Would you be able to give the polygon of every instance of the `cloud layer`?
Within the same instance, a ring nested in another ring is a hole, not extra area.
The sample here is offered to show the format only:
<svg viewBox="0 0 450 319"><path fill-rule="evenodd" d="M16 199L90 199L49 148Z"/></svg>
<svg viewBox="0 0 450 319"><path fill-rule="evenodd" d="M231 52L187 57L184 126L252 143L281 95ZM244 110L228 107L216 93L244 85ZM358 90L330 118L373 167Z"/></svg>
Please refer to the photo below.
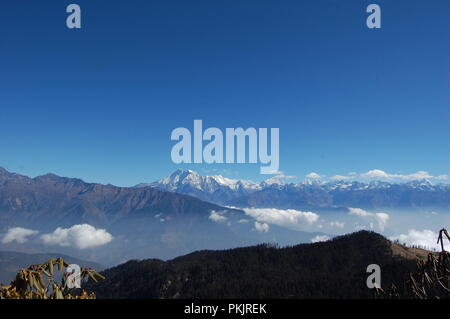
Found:
<svg viewBox="0 0 450 319"><path fill-rule="evenodd" d="M332 238L326 235L318 235L311 239L312 244L313 243L315 243L327 241L331 239Z"/></svg>
<svg viewBox="0 0 450 319"><path fill-rule="evenodd" d="M222 216L220 212L212 211L210 212L210 214L209 219L215 222L222 223L220 222L224 222L228 219L224 216Z"/></svg>
<svg viewBox="0 0 450 319"><path fill-rule="evenodd" d="M445 174L437 175L433 175L426 171L421 170L414 173L409 174L389 173L385 171L378 169L374 169L368 171L364 173L359 173L353 172L346 174L340 174L330 177L331 180L356 180L360 179L364 180L368 180L403 181L408 181L426 179L441 181L449 180L449 176ZM305 176L311 179L316 179L325 177L313 172Z"/></svg>
<svg viewBox="0 0 450 319"><path fill-rule="evenodd" d="M255 222L254 225L256 230L260 232L268 232L270 228L270 226L266 223Z"/></svg>
<svg viewBox="0 0 450 319"><path fill-rule="evenodd" d="M359 208L348 208L349 211L349 215L355 215L368 220L371 221L369 225L373 230L374 226L373 222L376 222L379 230L384 231L386 225L389 219L389 215L386 213L375 213L369 212Z"/></svg>
<svg viewBox="0 0 450 319"><path fill-rule="evenodd" d="M82 249L90 248L105 245L113 240L113 236L104 229L97 229L91 225L85 224L81 224L79 225L75 225L69 228L64 228L58 227L54 232L47 234L42 235L41 239L45 244L50 245L58 245L64 247L74 247Z"/></svg>
<svg viewBox="0 0 450 319"><path fill-rule="evenodd" d="M407 234L400 234L399 236L395 236L390 238L392 240L398 240L401 244L405 244L410 246L417 245L422 247L426 247L428 249L439 249L440 246L437 243L438 233L431 230L425 230L419 231L421 230L410 229Z"/></svg>
<svg viewBox="0 0 450 319"><path fill-rule="evenodd" d="M344 222L335 221L331 221L333 222L330 222L330 226L333 227L340 228L344 228L345 224Z"/></svg>
<svg viewBox="0 0 450 319"><path fill-rule="evenodd" d="M270 208L247 208L243 209L246 214L252 217L257 221L263 223L272 224L284 227L295 229L299 229L303 226L309 226L313 224L318 221L320 216L318 214L311 212L305 212L291 209L285 210Z"/></svg>
<svg viewBox="0 0 450 319"><path fill-rule="evenodd" d="M405 175L403 174L390 174L378 169L374 169L367 172L363 174L361 174L361 177L369 179L396 179L409 180L432 179L448 179L448 176L444 175L436 176L434 176L425 171L419 171L415 173Z"/></svg>
<svg viewBox="0 0 450 319"><path fill-rule="evenodd" d="M27 242L30 236L32 236L37 234L40 232L33 230L20 227L15 227L13 228L9 228L7 232L2 239L2 243L5 244L15 242L22 244Z"/></svg>

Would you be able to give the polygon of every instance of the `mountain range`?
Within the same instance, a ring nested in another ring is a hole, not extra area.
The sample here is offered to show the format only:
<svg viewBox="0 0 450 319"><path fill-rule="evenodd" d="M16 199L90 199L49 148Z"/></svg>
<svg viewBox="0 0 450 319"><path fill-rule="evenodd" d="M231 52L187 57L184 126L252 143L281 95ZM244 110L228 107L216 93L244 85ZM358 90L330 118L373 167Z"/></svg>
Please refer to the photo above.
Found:
<svg viewBox="0 0 450 319"><path fill-rule="evenodd" d="M62 177L52 174L48 174L32 178L0 169L0 240L13 227L26 228L35 237L25 244L15 241L0 242L0 249L5 250L32 253L58 250L75 257L95 261L105 265L111 265L132 258L145 257L170 258L200 249L221 249L276 241L282 244L290 244L307 241L323 233L315 232L311 233L287 229L273 225L270 233L255 230L255 224L243 210L225 207L204 201L192 196L159 190L153 187L121 187L84 182L80 179ZM89 225L108 232L113 240L97 249L80 249L75 246L80 235L72 236L71 228L75 225L84 229ZM42 235L51 236L50 244L42 240ZM74 242L65 242L61 240L62 235L66 241L72 240Z"/></svg>
<svg viewBox="0 0 450 319"><path fill-rule="evenodd" d="M124 220L159 214L175 219L182 216L208 216L211 210L225 210L223 207L202 201L194 197L162 191L152 187L138 188L131 188L85 182L80 179L62 177L52 174L48 174L32 178L14 173L11 173L0 167L0 217L1 225L7 225L9 220L14 223L31 224L44 222L51 227L55 225L61 226L84 222L92 224L107 225L115 224Z"/></svg>
<svg viewBox="0 0 450 319"><path fill-rule="evenodd" d="M427 180L417 180L404 183L394 183L379 181L374 181L367 183L355 181L342 181L322 182L315 180L308 180L298 183L287 183L277 178L272 178L259 183L243 180L230 179L220 175L210 176L203 176L192 170L177 170L170 176L149 184L139 184L134 188L152 187L161 190L194 196L205 201L227 206L307 210L316 209L338 209L348 207L355 207L371 209L375 208L380 209L389 208L404 209L431 208L450 209L450 184L434 184Z"/></svg>
<svg viewBox="0 0 450 319"><path fill-rule="evenodd" d="M342 233L342 228L334 228L346 220L347 231L360 226L348 213L351 207L364 208L400 208L410 210L417 208L433 208L448 209L450 205L450 187L445 184L434 185L427 181L417 181L401 184L382 182L363 183L346 181L334 182L305 181L300 183L286 183L276 178L257 183L218 176L203 176L193 171L178 170L168 177L150 184L141 184L134 187L122 187L85 182L81 179L62 177L52 174L32 178L0 169L0 250L17 251L25 253L45 253L50 250L106 265L112 265L129 259L150 257L166 259L203 249L223 249L253 245L264 242L275 242L281 245L291 245L333 237L336 232ZM92 240L97 248L80 248L79 233L72 234L74 225L84 231L92 225L94 232L109 232L108 240L96 242L96 237ZM26 228L25 232L32 234L29 240L4 240L8 231L15 227ZM362 212L380 227L384 227L385 216Z"/></svg>

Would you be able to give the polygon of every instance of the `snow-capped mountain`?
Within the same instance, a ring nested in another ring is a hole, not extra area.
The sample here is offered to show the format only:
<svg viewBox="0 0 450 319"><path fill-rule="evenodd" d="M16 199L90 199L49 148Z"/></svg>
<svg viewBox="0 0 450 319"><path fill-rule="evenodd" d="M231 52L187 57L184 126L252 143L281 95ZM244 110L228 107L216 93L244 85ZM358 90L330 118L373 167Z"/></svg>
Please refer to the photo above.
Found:
<svg viewBox="0 0 450 319"><path fill-rule="evenodd" d="M235 198L249 194L260 189L261 189L261 184L250 181L231 179L220 175L208 176L203 176L192 170L177 170L171 175L151 184L139 184L134 187L145 187L150 186L161 190L179 193L193 196L214 203L228 203Z"/></svg>
<svg viewBox="0 0 450 319"><path fill-rule="evenodd" d="M382 181L374 181L367 183L356 181L341 181L323 182L315 180L307 180L297 183L287 183L277 176L258 183L244 180L231 179L220 175L210 176L203 176L191 170L177 170L172 175L150 184L140 184L135 187L150 186L162 190L195 196L203 200L222 205L227 205L241 207L260 207L306 209L349 207L386 208L388 207L403 208L429 207L450 208L450 186L446 184L434 184L427 180L420 180L403 183L393 183Z"/></svg>
<svg viewBox="0 0 450 319"><path fill-rule="evenodd" d="M163 186L169 191L175 191L181 187L188 185L193 188L212 193L224 187L233 190L246 189L250 190L259 188L259 184L249 181L232 179L224 177L221 175L207 176L203 176L192 170L177 170L172 175L150 185L154 186L156 184Z"/></svg>

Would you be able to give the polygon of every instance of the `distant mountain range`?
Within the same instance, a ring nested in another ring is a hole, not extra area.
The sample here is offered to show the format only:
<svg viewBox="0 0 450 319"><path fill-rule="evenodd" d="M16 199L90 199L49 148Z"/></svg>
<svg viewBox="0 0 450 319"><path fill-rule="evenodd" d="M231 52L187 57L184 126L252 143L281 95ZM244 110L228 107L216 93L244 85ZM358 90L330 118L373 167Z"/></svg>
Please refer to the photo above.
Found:
<svg viewBox="0 0 450 319"><path fill-rule="evenodd" d="M366 271L368 264L378 264L382 270L382 288L387 288L393 284L401 288L408 274L414 271L417 258L425 259L428 253L426 250L408 248L391 242L376 233L362 231L321 243L297 245L293 247L281 248L265 245L220 251L200 251L165 262L160 260L152 259L139 261L133 260L103 272L107 279L96 284L92 283L85 288L95 291L99 298L146 298L163 299L180 298L209 299L232 298L236 299L255 298L370 298L375 296L374 291L367 288L366 281L369 274Z"/></svg>
<svg viewBox="0 0 450 319"><path fill-rule="evenodd" d="M367 208L401 208L407 209L436 207L446 209L450 208L450 187L444 184L434 185L426 181L418 181L401 184L374 182L368 184L347 181L326 183L307 181L298 184L286 183L274 178L259 183L216 176L202 176L193 171L178 170L170 176L152 184L141 184L135 187L121 187L84 182L80 179L60 177L52 173L32 178L0 169L0 250L19 251L26 253L53 251L57 250L78 258L96 261L105 265L111 265L133 258L153 257L167 259L201 249L221 249L246 246L266 242L276 242L282 245L290 245L333 236L333 228L307 228L309 218L322 218L327 211L335 210L338 216L348 216L348 207ZM50 246L39 239L41 235L55 232L58 227L67 233L69 227L82 224L88 224L99 229L106 229L114 239L96 249L79 249L73 245L59 245L54 239ZM34 234L36 240L23 243L11 241L1 242L10 227L22 227ZM291 212L255 211L255 208L297 209L295 220L289 219ZM320 217L313 212L321 212ZM304 228L295 228L301 224Z"/></svg>
<svg viewBox="0 0 450 319"><path fill-rule="evenodd" d="M354 181L344 181L322 182L315 180L308 180L298 183L286 183L279 179L274 178L258 183L242 180L230 179L219 175L213 176L203 176L191 170L177 170L171 175L153 183L136 185L135 188L153 187L161 190L194 196L205 201L227 206L290 209L338 209L342 207L377 208L396 208L403 209L426 208L435 208L450 209L450 184L433 184L427 180L420 180L403 183L395 183L376 181L365 183Z"/></svg>
<svg viewBox="0 0 450 319"><path fill-rule="evenodd" d="M85 182L79 179L62 177L53 174L49 174L32 178L14 173L0 168L0 250L20 251L25 253L36 252L44 252L51 248L76 257L97 261L106 265L116 264L130 258L143 257L171 258L200 249L220 249L276 241L283 245L309 241L316 236L324 233L317 232L305 232L287 229L274 225L269 232L255 231L255 221L242 210L229 208L204 201L192 196L159 190L153 187L121 187ZM88 224L108 231L115 239L96 250L81 250L69 245L59 246L57 242L48 247L38 238L41 234L54 232L56 228L66 229L79 224ZM39 233L36 241L30 241L25 244L14 242L2 243L1 239L11 227L20 227L30 229Z"/></svg>

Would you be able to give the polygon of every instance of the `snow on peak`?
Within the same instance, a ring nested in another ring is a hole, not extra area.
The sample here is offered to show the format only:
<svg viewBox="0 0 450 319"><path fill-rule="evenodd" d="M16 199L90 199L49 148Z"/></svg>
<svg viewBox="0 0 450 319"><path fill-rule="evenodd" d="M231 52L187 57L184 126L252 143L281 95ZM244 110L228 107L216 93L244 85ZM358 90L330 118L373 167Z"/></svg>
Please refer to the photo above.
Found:
<svg viewBox="0 0 450 319"><path fill-rule="evenodd" d="M228 178L221 175L203 176L196 172L191 170L183 170L179 169L169 176L152 184L155 186L162 186L169 190L176 190L182 186L188 186L196 188L196 189L205 191L212 192L221 187L230 188L228 189L235 190L240 188L244 188L254 189L258 184L249 181L239 180Z"/></svg>
<svg viewBox="0 0 450 319"><path fill-rule="evenodd" d="M321 187L325 190L338 190L345 191L371 189L389 189L395 184L384 181L372 181L368 183L364 183L356 181L340 180L327 182L308 179L298 183L299 184L286 183L283 176L278 175L267 179L259 183L247 180L235 179L230 178L220 175L204 176L192 170L186 170L178 169L169 176L151 184L142 184L164 189L170 191L177 191L187 187L210 193L213 193L219 190L226 191L253 191L262 189L265 187L294 187L298 188L309 187ZM422 179L408 182L404 184L409 187L421 189L428 189L434 186L429 180Z"/></svg>

